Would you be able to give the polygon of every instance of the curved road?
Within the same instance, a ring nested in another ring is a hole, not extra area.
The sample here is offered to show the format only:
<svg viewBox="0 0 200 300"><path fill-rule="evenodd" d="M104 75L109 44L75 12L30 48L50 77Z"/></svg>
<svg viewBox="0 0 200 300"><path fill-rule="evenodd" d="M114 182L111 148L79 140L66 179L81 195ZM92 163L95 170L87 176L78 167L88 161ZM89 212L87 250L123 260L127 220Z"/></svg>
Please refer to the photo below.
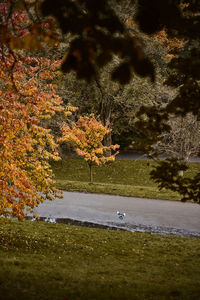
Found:
<svg viewBox="0 0 200 300"><path fill-rule="evenodd" d="M46 201L39 206L35 211L41 217L51 218L48 221L56 221L53 219L69 219L81 221L84 226L84 222L90 222L92 223L134 231L168 234L173 234L185 236L193 236L200 237L200 205L191 203L184 203L173 201L156 200L130 197L126 197L110 195L92 194L73 192L63 192L63 199L57 199L53 201ZM123 220L120 220L116 212L127 213Z"/></svg>
<svg viewBox="0 0 200 300"><path fill-rule="evenodd" d="M135 152L123 152L123 151L119 153L116 157L117 160L149 160L149 158L147 158L146 154ZM189 158L189 162L200 162L200 157L194 156L196 157L191 157ZM161 155L160 158L163 159L167 158L167 156L165 155Z"/></svg>

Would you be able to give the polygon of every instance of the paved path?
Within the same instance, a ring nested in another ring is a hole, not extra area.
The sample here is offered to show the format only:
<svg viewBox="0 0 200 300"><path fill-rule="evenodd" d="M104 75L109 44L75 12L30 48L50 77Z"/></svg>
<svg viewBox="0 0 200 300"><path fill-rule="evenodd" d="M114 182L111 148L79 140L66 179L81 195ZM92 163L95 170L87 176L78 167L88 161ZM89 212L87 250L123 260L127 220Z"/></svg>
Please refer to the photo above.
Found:
<svg viewBox="0 0 200 300"><path fill-rule="evenodd" d="M146 154L139 153L137 152L120 152L116 157L117 160L148 160L147 156L146 155ZM200 162L200 157L190 157L189 160L191 162ZM164 155L161 155L160 158L165 159L168 157Z"/></svg>
<svg viewBox="0 0 200 300"><path fill-rule="evenodd" d="M147 199L106 195L90 194L74 192L63 192L63 199L57 199L53 201L46 201L39 206L35 211L42 217L55 218L61 218L77 220L84 222L88 222L127 229L133 231L144 231L156 233L176 234L188 236L200 236L200 204L184 203L174 201L170 201ZM126 214L123 220L120 220L116 212L119 211Z"/></svg>
<svg viewBox="0 0 200 300"><path fill-rule="evenodd" d="M149 158L147 158L146 154L141 153L137 152L126 152L120 151L120 152L116 157L117 160L149 160ZM200 162L200 157L190 157L189 160L191 162ZM67 155L68 158L77 157L81 158L76 153L72 153ZM168 157L164 155L162 155L161 154L160 158L164 159Z"/></svg>

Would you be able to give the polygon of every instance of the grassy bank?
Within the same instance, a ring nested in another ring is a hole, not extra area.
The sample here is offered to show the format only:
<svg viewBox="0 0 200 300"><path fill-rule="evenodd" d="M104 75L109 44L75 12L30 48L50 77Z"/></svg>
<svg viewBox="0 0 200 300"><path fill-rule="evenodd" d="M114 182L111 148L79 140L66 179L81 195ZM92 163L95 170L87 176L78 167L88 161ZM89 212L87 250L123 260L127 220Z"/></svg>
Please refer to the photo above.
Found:
<svg viewBox="0 0 200 300"><path fill-rule="evenodd" d="M150 179L149 173L154 164L153 162L128 160L118 160L109 165L97 167L93 167L94 182L89 184L89 169L86 162L82 159L78 158L68 158L62 161L51 163L56 176L57 186L64 190L96 193L115 194L113 195L131 196L149 198L175 200L180 200L180 196L176 193L166 190L159 191L156 184ZM184 174L187 176L191 176L200 171L200 163L190 163L190 169Z"/></svg>
<svg viewBox="0 0 200 300"><path fill-rule="evenodd" d="M0 293L4 300L11 299L27 300L32 299L64 300L89 299L121 299L125 300L136 299L199 299L200 289L199 283L200 279L200 248L199 239L145 234L87 228L57 224L37 223L28 221L22 222L0 220Z"/></svg>

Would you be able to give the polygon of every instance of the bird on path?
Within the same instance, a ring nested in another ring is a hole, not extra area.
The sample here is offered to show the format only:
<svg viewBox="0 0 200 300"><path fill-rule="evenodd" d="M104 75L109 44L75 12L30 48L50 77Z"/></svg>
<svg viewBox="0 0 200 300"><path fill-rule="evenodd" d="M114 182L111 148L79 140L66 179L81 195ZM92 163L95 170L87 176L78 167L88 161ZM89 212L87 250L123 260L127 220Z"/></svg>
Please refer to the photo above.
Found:
<svg viewBox="0 0 200 300"><path fill-rule="evenodd" d="M117 214L120 220L124 220L122 219L127 215L125 213L121 213L118 211L117 210Z"/></svg>

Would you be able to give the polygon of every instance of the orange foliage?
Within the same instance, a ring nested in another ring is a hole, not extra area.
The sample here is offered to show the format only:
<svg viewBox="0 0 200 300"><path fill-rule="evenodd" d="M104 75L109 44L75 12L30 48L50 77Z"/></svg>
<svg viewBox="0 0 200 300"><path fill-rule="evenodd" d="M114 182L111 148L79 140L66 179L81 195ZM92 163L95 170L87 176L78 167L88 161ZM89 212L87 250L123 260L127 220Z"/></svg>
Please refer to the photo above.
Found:
<svg viewBox="0 0 200 300"><path fill-rule="evenodd" d="M154 38L160 41L164 44L165 47L167 47L169 54L168 52L167 56L169 59L170 61L174 56L175 55L170 53L170 52L174 50L181 50L184 44L183 40L179 39L174 37L175 38L169 38L165 29L162 30L154 35Z"/></svg>
<svg viewBox="0 0 200 300"><path fill-rule="evenodd" d="M72 128L71 128L65 124L62 127L62 131L63 137L59 141L61 142L66 141L71 142L74 146L77 154L84 157L85 161L89 164L89 166L95 165L99 165L114 161L115 157L118 152L112 155L105 155L112 150L114 151L119 148L119 145L115 145L105 146L102 144L104 136L111 131L108 127L108 123L105 127L101 122L98 122L93 115L90 117L86 116L84 117L80 117L78 121L73 124Z"/></svg>
<svg viewBox="0 0 200 300"><path fill-rule="evenodd" d="M32 211L34 207L44 200L53 198L61 194L55 187L52 172L49 163L49 159L58 160L57 146L49 130L44 128L40 124L41 120L48 118L56 112L64 109L61 105L62 101L56 93L56 86L50 83L46 83L45 79L53 80L54 76L54 71L58 66L60 62L56 61L52 65L49 59L25 57L20 58L7 50L1 49L0 56L0 162L0 215L13 215L18 217L18 219L23 219L27 211Z"/></svg>
<svg viewBox="0 0 200 300"><path fill-rule="evenodd" d="M47 43L50 47L59 44L59 35L54 28L56 28L55 23L52 17L47 18L42 20L37 15L37 11L35 11L36 5L36 1L10 0L4 0L0 5L0 13L1 17L0 24L0 36L1 44L6 44L11 50L18 49L25 49L29 51L34 51L43 48ZM38 7L41 3L40 1L37 3Z"/></svg>

